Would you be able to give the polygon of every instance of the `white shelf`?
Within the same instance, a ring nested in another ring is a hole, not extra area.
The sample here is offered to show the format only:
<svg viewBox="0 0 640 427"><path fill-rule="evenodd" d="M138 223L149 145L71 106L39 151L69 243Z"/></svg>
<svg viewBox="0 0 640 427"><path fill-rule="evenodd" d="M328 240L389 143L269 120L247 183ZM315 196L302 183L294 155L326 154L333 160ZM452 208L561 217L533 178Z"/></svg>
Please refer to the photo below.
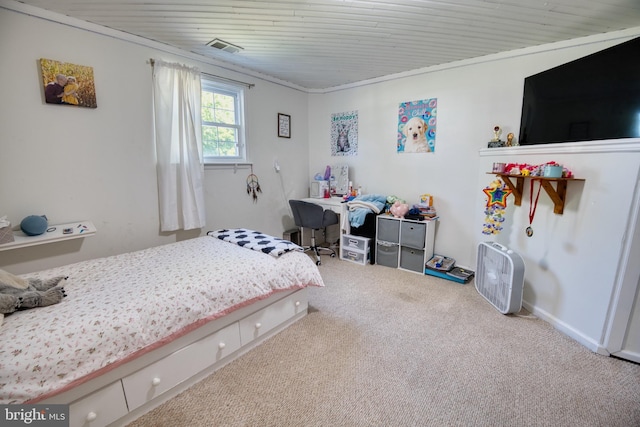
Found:
<svg viewBox="0 0 640 427"><path fill-rule="evenodd" d="M62 224L49 225L48 230L52 230L36 236L29 236L25 234L20 230L14 231L14 241L3 244L0 244L0 251L8 250L60 241L87 237L95 234L97 230L91 221L81 221ZM72 233L67 234L62 233L66 229L71 229Z"/></svg>

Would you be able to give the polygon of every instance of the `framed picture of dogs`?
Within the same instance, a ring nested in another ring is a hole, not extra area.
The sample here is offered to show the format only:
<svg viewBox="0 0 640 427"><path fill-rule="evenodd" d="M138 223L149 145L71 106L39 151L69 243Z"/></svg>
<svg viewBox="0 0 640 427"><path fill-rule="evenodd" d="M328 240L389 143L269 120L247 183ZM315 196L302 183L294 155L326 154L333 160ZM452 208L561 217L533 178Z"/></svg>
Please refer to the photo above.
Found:
<svg viewBox="0 0 640 427"><path fill-rule="evenodd" d="M400 103L398 113L397 148L397 153L429 153L435 151L436 130L437 118L437 98L433 98L423 100Z"/></svg>
<svg viewBox="0 0 640 427"><path fill-rule="evenodd" d="M331 156L341 156L356 155L358 150L358 111L350 111L348 112L336 113L331 115Z"/></svg>

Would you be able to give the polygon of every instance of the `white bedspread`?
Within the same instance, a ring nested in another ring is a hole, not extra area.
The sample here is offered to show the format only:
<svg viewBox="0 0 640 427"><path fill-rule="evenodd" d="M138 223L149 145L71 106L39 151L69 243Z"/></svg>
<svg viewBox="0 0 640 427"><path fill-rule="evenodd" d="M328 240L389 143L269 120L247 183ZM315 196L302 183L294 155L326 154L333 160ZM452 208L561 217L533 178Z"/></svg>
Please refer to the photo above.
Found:
<svg viewBox="0 0 640 427"><path fill-rule="evenodd" d="M199 238L120 255L77 263L24 276L46 278L58 275L69 275L64 285L68 295L60 304L17 312L6 316L0 331L0 404L35 402L75 386L189 332L205 323L258 300L266 298L276 291L323 285L318 269L306 253L290 252L277 258L210 237Z"/></svg>

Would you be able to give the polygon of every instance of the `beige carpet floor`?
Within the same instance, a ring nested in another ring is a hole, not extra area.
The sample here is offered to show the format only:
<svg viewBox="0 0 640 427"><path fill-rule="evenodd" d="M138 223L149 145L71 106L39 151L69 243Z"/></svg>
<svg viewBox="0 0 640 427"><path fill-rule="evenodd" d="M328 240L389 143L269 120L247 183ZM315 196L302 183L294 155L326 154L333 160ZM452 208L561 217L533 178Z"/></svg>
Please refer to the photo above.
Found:
<svg viewBox="0 0 640 427"><path fill-rule="evenodd" d="M478 294L472 282L466 285L380 266L363 266L324 257L320 268L327 287L310 289L310 314L248 353L134 422L130 427L293 426L588 426L627 427L640 426L640 365L594 353L523 310L517 315L502 315Z"/></svg>

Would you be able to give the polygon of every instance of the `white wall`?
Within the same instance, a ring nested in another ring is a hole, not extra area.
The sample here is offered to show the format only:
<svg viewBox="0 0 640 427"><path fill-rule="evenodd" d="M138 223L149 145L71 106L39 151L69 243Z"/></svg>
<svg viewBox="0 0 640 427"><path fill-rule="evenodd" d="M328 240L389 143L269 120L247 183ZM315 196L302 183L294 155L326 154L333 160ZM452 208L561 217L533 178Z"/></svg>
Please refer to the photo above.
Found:
<svg viewBox="0 0 640 427"><path fill-rule="evenodd" d="M173 53L6 10L0 8L0 51L2 55L1 79L6 82L0 107L0 216L7 215L14 225L29 214L47 214L50 224L91 219L99 231L94 237L28 248L0 252L0 267L15 273L29 272L86 259L120 253L196 236L221 227L248 227L278 235L293 225L285 199L307 195L307 97L305 93L249 76L228 71L196 60L194 55L179 56ZM246 178L251 169L206 169L207 228L188 232L159 233L158 204L152 133L151 73L150 58L163 59L198 67L205 72L256 84L247 92L246 104L248 157L263 189L256 204L246 192ZM98 108L91 109L49 105L44 103L38 65L40 57L93 67ZM292 139L277 138L276 127L278 112L292 114ZM281 174L276 174L272 164L276 157L281 165Z"/></svg>
<svg viewBox="0 0 640 427"><path fill-rule="evenodd" d="M435 252L455 258L459 265L475 268L477 245L480 241L494 240L512 248L523 256L526 265L525 306L595 351L601 351L610 302L616 285L618 265L640 164L640 140L626 140L622 145L611 141L601 144L561 144L532 148L486 149L494 124L518 136L524 77L625 41L640 30L513 52L434 68L423 73L346 88L329 93L311 95L309 111L310 176L332 163L343 161L350 164L354 185L362 185L366 192L399 196L414 204L422 193L433 193L440 219L436 233ZM564 215L555 215L550 198L542 192L534 221L535 236L527 238L523 230L528 226L529 190L527 181L521 207L513 207L513 198L509 197L508 220L502 233L494 237L481 234L486 199L482 191L495 177L485 173L492 170L492 162L544 163L552 160L562 163L587 181L570 183ZM396 147L397 110L400 102L438 98L436 147L433 154L397 154ZM330 155L330 114L352 110L359 112L358 156L334 157Z"/></svg>
<svg viewBox="0 0 640 427"><path fill-rule="evenodd" d="M618 262L640 167L639 140L607 144L581 144L556 147L485 150L495 124L518 134L523 80L526 76L616 44L639 33L640 29L493 56L431 69L419 74L398 76L323 94L308 94L199 61L192 55L135 43L0 9L0 44L4 101L0 107L0 212L16 223L29 214L47 214L51 223L92 219L99 230L95 237L16 250L0 252L0 267L18 274L81 260L129 251L204 234L207 230L166 234L158 232L157 193L152 139L151 74L148 58L160 58L199 66L203 71L257 84L247 94L249 157L264 189L255 205L246 193L245 179L250 170L206 169L207 229L246 226L277 235L292 226L286 199L305 196L309 179L328 164L349 163L353 181L368 193L393 194L414 202L421 193L432 193L441 218L436 233L436 252L456 258L459 264L474 268L477 243L491 239L481 234L484 198L482 190L493 178L485 173L495 161L515 161L535 164L553 160L563 163L586 181L570 183L564 215L554 215L549 197L542 193L534 222L535 236L526 239L524 229L528 223L528 186L521 207L510 206L505 230L494 239L518 251L526 261L525 306L595 351L600 351L618 276ZM37 59L47 58L94 67L98 106L96 110L46 105L43 101ZM438 131L435 154L396 154L395 132L399 102L438 98ZM330 114L359 110L359 153L351 158L330 156ZM276 112L292 114L292 139L276 137ZM276 175L273 162L277 159L283 169Z"/></svg>

